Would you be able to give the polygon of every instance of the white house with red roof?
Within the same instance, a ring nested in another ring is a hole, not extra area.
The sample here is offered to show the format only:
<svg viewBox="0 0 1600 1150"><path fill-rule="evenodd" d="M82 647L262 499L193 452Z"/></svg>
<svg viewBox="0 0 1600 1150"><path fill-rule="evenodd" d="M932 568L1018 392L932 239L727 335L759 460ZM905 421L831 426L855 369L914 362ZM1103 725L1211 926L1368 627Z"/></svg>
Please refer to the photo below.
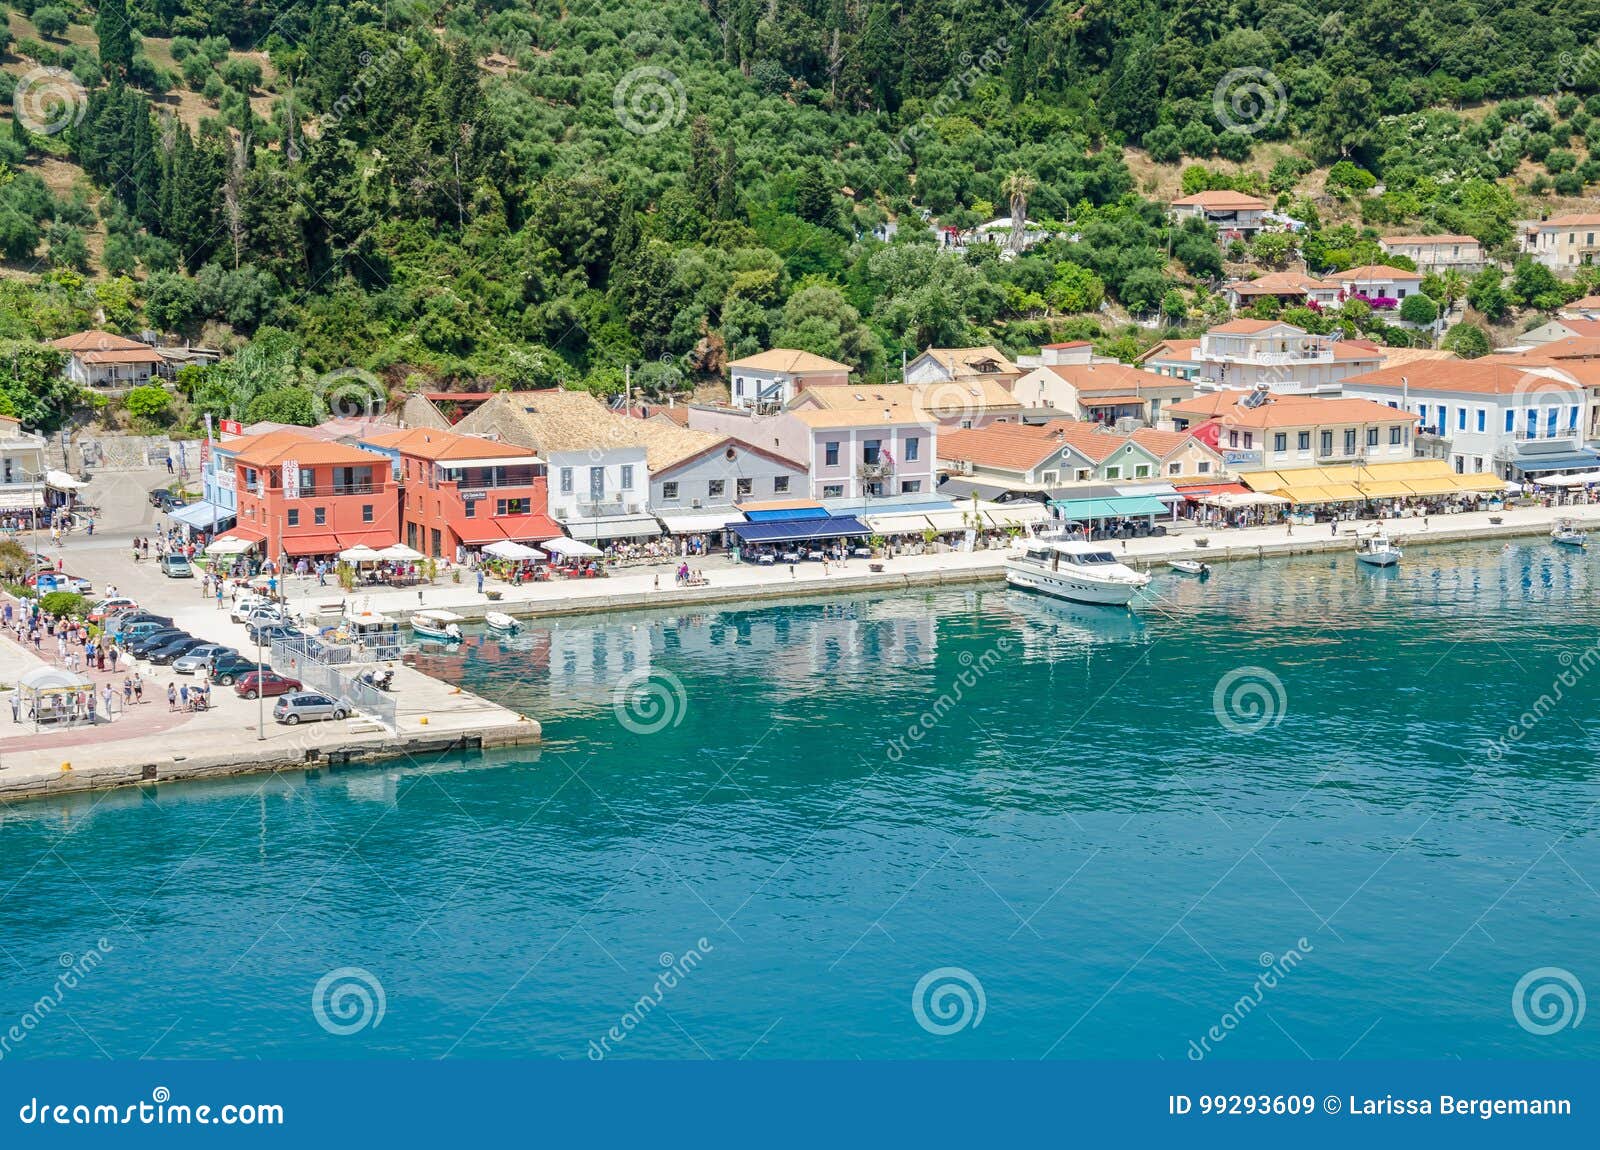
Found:
<svg viewBox="0 0 1600 1150"><path fill-rule="evenodd" d="M1519 228L1519 249L1559 274L1571 275L1579 268L1593 263L1600 246L1600 214L1572 213L1524 223Z"/></svg>
<svg viewBox="0 0 1600 1150"><path fill-rule="evenodd" d="M845 364L802 350L780 348L769 350L729 362L731 400L735 407L771 412L779 410L806 386L841 385L848 383L851 368Z"/></svg>
<svg viewBox="0 0 1600 1150"><path fill-rule="evenodd" d="M1268 204L1259 198L1242 193L1225 190L1207 190L1173 200L1168 208L1173 219L1180 222L1190 218L1199 218L1215 225L1225 233L1237 233L1244 238L1251 238L1265 227Z"/></svg>
<svg viewBox="0 0 1600 1150"><path fill-rule="evenodd" d="M1340 302L1354 298L1364 299L1380 310L1396 309L1406 297L1420 292L1423 275L1417 272L1385 265L1364 265L1332 274L1328 279L1340 285L1343 293Z"/></svg>
<svg viewBox="0 0 1600 1150"><path fill-rule="evenodd" d="M1285 321L1238 319L1211 328L1198 340L1166 340L1147 351L1137 362L1151 372L1190 381L1203 388L1266 388L1276 393L1337 394L1342 379L1382 366L1383 352L1371 345L1313 334Z"/></svg>
<svg viewBox="0 0 1600 1150"><path fill-rule="evenodd" d="M1401 256L1409 259L1420 269L1430 272L1453 270L1468 273L1480 270L1484 262L1481 244L1475 237L1457 234L1427 236L1407 235L1384 237L1379 240L1380 248L1386 256Z"/></svg>
<svg viewBox="0 0 1600 1150"><path fill-rule="evenodd" d="M162 360L156 350L147 344L102 330L90 330L52 341L50 346L67 353L65 376L80 386L98 389L125 389L149 384Z"/></svg>
<svg viewBox="0 0 1600 1150"><path fill-rule="evenodd" d="M1333 398L1310 395L1280 394L1259 390L1205 392L1169 409L1175 426L1216 447L1225 465L1236 470L1284 470L1357 462L1371 463L1404 461L1414 457L1413 432L1418 420L1415 415L1369 398Z"/></svg>

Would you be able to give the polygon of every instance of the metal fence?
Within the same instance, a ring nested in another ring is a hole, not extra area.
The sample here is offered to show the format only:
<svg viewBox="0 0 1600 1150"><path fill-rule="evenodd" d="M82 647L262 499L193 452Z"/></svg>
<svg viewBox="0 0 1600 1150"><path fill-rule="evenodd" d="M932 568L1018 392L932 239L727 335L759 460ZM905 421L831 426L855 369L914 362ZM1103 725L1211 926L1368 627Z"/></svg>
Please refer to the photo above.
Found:
<svg viewBox="0 0 1600 1150"><path fill-rule="evenodd" d="M351 706L393 730L397 729L397 701L392 695L372 687L338 665L325 662L316 657L310 645L328 646L308 637L298 639L285 637L274 641L271 653L271 664L274 670L299 680L308 688L348 702Z"/></svg>

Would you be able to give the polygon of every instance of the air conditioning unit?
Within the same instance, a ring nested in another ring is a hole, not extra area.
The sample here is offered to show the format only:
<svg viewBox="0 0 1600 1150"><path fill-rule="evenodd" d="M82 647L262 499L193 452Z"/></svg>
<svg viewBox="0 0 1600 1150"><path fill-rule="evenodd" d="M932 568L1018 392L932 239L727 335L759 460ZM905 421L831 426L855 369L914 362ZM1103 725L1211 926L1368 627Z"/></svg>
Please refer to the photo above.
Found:
<svg viewBox="0 0 1600 1150"><path fill-rule="evenodd" d="M702 506L702 501L697 498L692 500L692 509L700 509Z"/></svg>

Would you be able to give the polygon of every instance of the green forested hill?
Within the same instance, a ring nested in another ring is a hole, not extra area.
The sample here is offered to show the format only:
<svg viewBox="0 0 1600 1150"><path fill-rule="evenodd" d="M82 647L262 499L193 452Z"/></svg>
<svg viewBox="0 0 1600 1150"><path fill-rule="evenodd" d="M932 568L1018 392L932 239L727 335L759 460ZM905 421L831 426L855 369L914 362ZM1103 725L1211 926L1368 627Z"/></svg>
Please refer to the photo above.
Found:
<svg viewBox="0 0 1600 1150"><path fill-rule="evenodd" d="M381 4L340 0L13 0L3 97L44 67L74 114L63 132L29 131L21 115L0 145L0 246L13 276L0 285L0 338L35 338L82 320L177 330L283 328L296 370L368 367L390 378L615 386L624 363L648 361L647 386L685 385L731 356L775 343L798 344L878 372L905 348L982 340L1017 349L1069 332L1116 334L1100 303L1177 322L1212 311L1225 256L1274 267L1299 257L1322 269L1371 259L1378 229L1469 231L1504 251L1524 195L1572 204L1599 182L1600 110L1600 0L1329 0L1002 2L995 0L524 0ZM1223 253L1203 228L1171 229L1127 164L1126 147L1159 165L1211 165L1184 173L1185 186L1246 186L1314 225L1292 245ZM989 247L961 256L937 252L927 219L960 228L1009 211L1019 191L1029 215L1062 234L1011 262ZM93 196L44 187L40 164L75 162L94 182ZM1344 207L1307 198L1306 173L1334 163L1327 187ZM84 249L83 231L105 235L103 253ZM891 245L871 238L889 220L900 230ZM244 407L260 385L229 394Z"/></svg>

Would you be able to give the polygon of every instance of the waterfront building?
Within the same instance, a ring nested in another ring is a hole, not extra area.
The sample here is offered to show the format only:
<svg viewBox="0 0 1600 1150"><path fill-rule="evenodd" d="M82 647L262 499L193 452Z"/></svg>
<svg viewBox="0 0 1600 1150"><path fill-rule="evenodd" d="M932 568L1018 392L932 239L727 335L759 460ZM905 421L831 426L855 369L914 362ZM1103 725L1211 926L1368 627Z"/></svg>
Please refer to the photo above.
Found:
<svg viewBox="0 0 1600 1150"><path fill-rule="evenodd" d="M1414 456L1413 433L1419 417L1369 398L1331 398L1254 390L1205 392L1168 408L1177 431L1188 431L1219 451L1224 465L1233 470L1268 468L1280 470L1362 461L1408 460Z"/></svg>
<svg viewBox="0 0 1600 1150"><path fill-rule="evenodd" d="M667 534L675 536L705 535L709 546L719 548L726 544L725 527L744 518L737 504L760 500L785 500L808 490L807 465L769 449L755 446L728 435L705 433L654 436L649 432L653 446L646 447L650 473L649 507Z"/></svg>
<svg viewBox="0 0 1600 1150"><path fill-rule="evenodd" d="M1600 454L1586 447L1591 399L1588 387L1558 363L1519 356L1457 361L1427 361L1368 373L1346 381L1345 393L1413 414L1424 430L1423 443L1433 454L1449 460L1457 473L1493 472L1509 480L1537 479L1540 474L1600 469Z"/></svg>
<svg viewBox="0 0 1600 1150"><path fill-rule="evenodd" d="M949 429L984 426L990 423L1020 420L1025 407L1007 384L995 377L974 377L957 381L919 384L860 385L848 387L808 388L797 395L786 409L792 411L815 409L842 412L912 414L921 424Z"/></svg>
<svg viewBox="0 0 1600 1150"><path fill-rule="evenodd" d="M20 421L14 417L0 415L0 519L15 517L31 522L47 505L46 441L43 436L23 430Z"/></svg>
<svg viewBox="0 0 1600 1150"><path fill-rule="evenodd" d="M789 403L800 390L809 386L843 385L848 383L851 369L848 365L804 351L778 348L765 351L729 362L731 403L736 407L772 413Z"/></svg>
<svg viewBox="0 0 1600 1150"><path fill-rule="evenodd" d="M1374 345L1311 333L1283 321L1237 319L1208 329L1199 340L1168 340L1154 346L1136 361L1152 372L1215 388L1267 388L1276 393L1337 394L1342 379L1379 368L1383 362L1383 352Z"/></svg>
<svg viewBox="0 0 1600 1150"><path fill-rule="evenodd" d="M261 557L272 559L327 558L359 543L378 550L400 541L398 488L389 460L358 446L324 440L301 428L242 437L230 444L238 518L229 534L254 544Z"/></svg>
<svg viewBox="0 0 1600 1150"><path fill-rule="evenodd" d="M1030 408L1050 408L1072 419L1116 425L1123 419L1154 426L1162 419L1165 405L1194 395L1194 384L1186 378L1160 374L1115 362L1091 362L1086 359L1076 363L1050 363L1034 368L1017 381L1013 392L1018 401Z"/></svg>
<svg viewBox="0 0 1600 1150"><path fill-rule="evenodd" d="M90 330L51 341L50 345L66 354L65 377L83 387L115 393L134 387L149 384L162 363L162 357L148 344L101 330Z"/></svg>
<svg viewBox="0 0 1600 1150"><path fill-rule="evenodd" d="M402 542L429 557L463 562L470 551L504 540L533 546L564 533L550 514L545 463L529 448L433 428L417 428L369 434L357 445L390 458L393 476L400 486Z"/></svg>

